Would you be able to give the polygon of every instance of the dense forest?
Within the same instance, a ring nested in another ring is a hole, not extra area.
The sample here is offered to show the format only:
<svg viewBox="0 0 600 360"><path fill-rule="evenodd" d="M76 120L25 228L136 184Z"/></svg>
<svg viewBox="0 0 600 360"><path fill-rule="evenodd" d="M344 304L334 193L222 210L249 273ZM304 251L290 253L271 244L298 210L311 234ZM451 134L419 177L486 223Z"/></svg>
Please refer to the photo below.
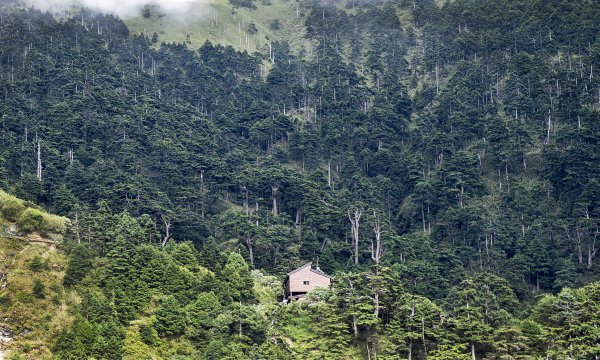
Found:
<svg viewBox="0 0 600 360"><path fill-rule="evenodd" d="M197 50L182 44L157 42L157 37L131 33L121 18L84 9L62 17L11 3L0 6L0 189L71 220L59 250L68 256L63 284L70 293L56 292L55 304L70 302L70 321L48 334L38 349L20 348L13 359L44 357L74 359L600 359L600 291L598 258L600 207L600 3L586 0L461 0L440 2L431 0L289 0L305 23L307 46L299 47L280 40L253 54L207 42ZM281 284L286 273L310 261L334 277L332 288L313 290L304 301L281 305ZM16 295L0 291L0 316L21 301ZM233 6L269 6L265 2L232 0ZM15 202L0 203L3 216L10 219Z"/></svg>

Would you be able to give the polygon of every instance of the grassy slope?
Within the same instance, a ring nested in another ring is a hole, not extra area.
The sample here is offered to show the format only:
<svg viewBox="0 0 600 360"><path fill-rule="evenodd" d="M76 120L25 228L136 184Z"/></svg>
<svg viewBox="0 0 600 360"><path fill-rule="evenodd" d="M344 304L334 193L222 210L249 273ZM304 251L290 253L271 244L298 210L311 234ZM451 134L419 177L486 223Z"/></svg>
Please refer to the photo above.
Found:
<svg viewBox="0 0 600 360"><path fill-rule="evenodd" d="M49 230L64 232L68 219L47 213L33 204L14 197L0 190L0 331L7 334L14 340L0 345L0 359L18 359L17 355L23 355L28 359L51 359L50 344L58 333L60 329L70 322L70 316L67 312L68 307L78 301L72 292L66 292L62 285L66 261L65 255L57 251L48 238L42 238L36 229L31 229L32 233L19 236L22 214L28 211L33 211L43 219ZM10 221L3 217L7 206L15 209L15 203L20 213L15 214L17 221ZM42 281L44 296L35 296L33 290L35 281ZM47 235L58 240L62 238L62 234L55 233ZM30 265L35 257L38 261L38 265L34 270Z"/></svg>
<svg viewBox="0 0 600 360"><path fill-rule="evenodd" d="M298 51L308 44L304 38L305 29L303 23L303 17L296 18L295 2L288 0L271 0L271 5L263 5L262 1L257 1L255 10L239 8L232 12L232 7L228 0L214 0L207 4L198 3L192 6L187 15L167 15L162 16L154 12L150 18L139 16L125 21L133 34L144 33L150 38L155 31L159 36L159 42L185 42L189 39L188 46L193 49L198 48L207 40L217 44L230 45L239 50L251 52L257 51L268 54L268 45L269 39L273 41L282 40L288 41L294 50ZM252 36L247 30L250 23L254 23L258 32ZM280 27L277 31L269 26L275 19L279 20Z"/></svg>
<svg viewBox="0 0 600 360"><path fill-rule="evenodd" d="M63 288L62 282L66 261L65 255L45 245L29 243L26 239L15 237L0 237L0 287L0 327L9 330L14 340L5 345L3 350L7 353L26 354L26 358L37 359L51 358L49 342L54 338L61 328L70 322L70 316L67 311L68 307L78 301L74 295ZM45 288L45 298L39 298L33 295L33 284L36 279L41 280ZM42 261L42 269L34 272L30 267L31 262L37 255Z"/></svg>

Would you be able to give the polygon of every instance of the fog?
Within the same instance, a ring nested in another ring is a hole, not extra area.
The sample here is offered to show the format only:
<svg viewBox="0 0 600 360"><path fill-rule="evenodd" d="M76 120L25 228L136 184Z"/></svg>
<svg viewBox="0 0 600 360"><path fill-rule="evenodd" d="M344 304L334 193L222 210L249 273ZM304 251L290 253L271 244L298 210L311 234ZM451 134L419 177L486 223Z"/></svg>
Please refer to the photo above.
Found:
<svg viewBox="0 0 600 360"><path fill-rule="evenodd" d="M126 18L139 15L141 9L145 5L155 5L161 8L165 13L184 13L190 9L192 5L207 4L210 0L26 0L27 4L45 11L58 12L71 9L76 6L83 6L96 11L118 15L122 18Z"/></svg>

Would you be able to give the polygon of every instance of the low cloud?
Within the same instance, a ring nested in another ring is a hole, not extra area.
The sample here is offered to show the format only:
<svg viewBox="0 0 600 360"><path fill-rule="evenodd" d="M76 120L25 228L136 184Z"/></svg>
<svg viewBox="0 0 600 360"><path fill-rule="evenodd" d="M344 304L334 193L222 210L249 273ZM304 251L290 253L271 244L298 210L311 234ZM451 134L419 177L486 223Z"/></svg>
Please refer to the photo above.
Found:
<svg viewBox="0 0 600 360"><path fill-rule="evenodd" d="M186 13L192 6L208 4L209 0L26 0L26 4L45 11L58 12L82 6L100 12L114 14L124 18L135 16L140 14L141 9L146 5L152 5L157 6L163 11L167 13Z"/></svg>

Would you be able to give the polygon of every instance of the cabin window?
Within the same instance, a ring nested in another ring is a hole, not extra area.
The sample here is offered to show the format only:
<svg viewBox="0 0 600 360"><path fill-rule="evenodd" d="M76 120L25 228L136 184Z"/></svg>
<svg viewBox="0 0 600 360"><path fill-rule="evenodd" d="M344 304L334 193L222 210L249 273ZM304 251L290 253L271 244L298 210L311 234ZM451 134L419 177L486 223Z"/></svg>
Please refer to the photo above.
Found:
<svg viewBox="0 0 600 360"><path fill-rule="evenodd" d="M309 285L310 283L310 281L303 281L304 286L305 285Z"/></svg>

